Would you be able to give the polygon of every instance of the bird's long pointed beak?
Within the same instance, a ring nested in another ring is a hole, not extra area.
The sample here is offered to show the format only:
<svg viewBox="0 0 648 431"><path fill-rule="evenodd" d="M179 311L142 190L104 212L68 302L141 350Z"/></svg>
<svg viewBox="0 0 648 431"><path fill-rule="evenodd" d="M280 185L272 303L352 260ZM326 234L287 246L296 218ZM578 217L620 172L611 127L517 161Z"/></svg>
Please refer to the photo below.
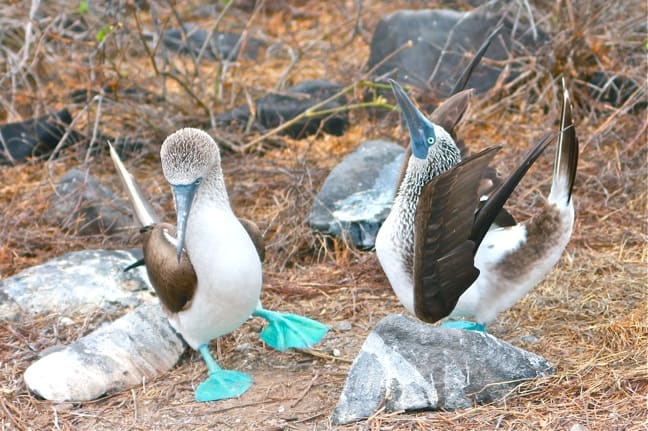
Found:
<svg viewBox="0 0 648 431"><path fill-rule="evenodd" d="M409 96L400 85L396 81L389 79L394 94L398 105L407 124L411 141L412 151L417 158L426 159L429 145L425 131L424 124L429 123L429 121L415 105Z"/></svg>
<svg viewBox="0 0 648 431"><path fill-rule="evenodd" d="M177 243L176 248L178 261L180 261L184 246L187 222L194 196L198 186L196 183L185 185L172 185L177 215L177 224L176 228L177 234Z"/></svg>

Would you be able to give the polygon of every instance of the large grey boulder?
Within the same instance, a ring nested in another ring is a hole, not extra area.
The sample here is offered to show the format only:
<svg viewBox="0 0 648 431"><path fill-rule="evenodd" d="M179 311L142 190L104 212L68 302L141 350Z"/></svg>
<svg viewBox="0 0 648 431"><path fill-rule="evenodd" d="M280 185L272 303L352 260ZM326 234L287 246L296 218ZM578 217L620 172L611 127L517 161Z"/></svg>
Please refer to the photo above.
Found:
<svg viewBox="0 0 648 431"><path fill-rule="evenodd" d="M124 273L124 268L141 257L141 251L97 250L85 250L65 254L40 265L29 268L0 282L0 320L4 319L13 320L21 314L53 313L73 315L79 313L86 313L100 309L112 312L136 306L153 297L145 267L140 267Z"/></svg>
<svg viewBox="0 0 648 431"><path fill-rule="evenodd" d="M475 404L485 404L505 396L516 386L523 381L553 374L554 369L544 358L511 345L490 335L479 332L438 327L423 323L413 318L393 314L382 319L367 338L359 354L352 365L343 391L333 414L332 421L336 424L344 424L367 418L381 406L388 412L415 410L450 410L469 407Z"/></svg>
<svg viewBox="0 0 648 431"><path fill-rule="evenodd" d="M107 234L119 232L134 225L131 215L132 211L127 203L113 194L110 190L102 186L89 174L79 169L70 169L59 181L56 188L56 193L52 196L49 207L45 214L45 218L49 223L61 225L67 229L82 235Z"/></svg>
<svg viewBox="0 0 648 431"><path fill-rule="evenodd" d="M483 93L494 85L503 69L503 63L510 59L509 55L521 57L529 52L535 52L547 38L535 25L528 25L529 11L525 8L513 11L509 9L523 7L513 2L490 2L485 6L466 13L448 9L399 10L383 17L377 26L372 37L368 65L370 69L375 67L374 76L378 77L390 74L401 83L411 85L423 90L434 89L434 96L442 99L450 95L450 91L460 74L486 38L500 23L503 27L486 52L485 58L473 73L466 87ZM510 78L516 77L519 64L510 64ZM515 22L506 18L507 11L522 18ZM413 42L411 47L403 48L409 41Z"/></svg>
<svg viewBox="0 0 648 431"><path fill-rule="evenodd" d="M172 368L177 362L186 348L179 335L172 329L157 300L152 300L139 307L134 311L78 340L61 350L46 355L28 367L24 375L25 382L30 391L43 398L59 402L81 402L95 399L105 394L122 390L141 384L146 380L151 380Z"/></svg>
<svg viewBox="0 0 648 431"><path fill-rule="evenodd" d="M345 237L358 247L368 249L374 246L376 234L390 211L395 192L395 187L405 149L394 143L378 140L364 142L353 152L348 155L330 172L316 198L309 214L307 221L311 227L325 234Z"/></svg>

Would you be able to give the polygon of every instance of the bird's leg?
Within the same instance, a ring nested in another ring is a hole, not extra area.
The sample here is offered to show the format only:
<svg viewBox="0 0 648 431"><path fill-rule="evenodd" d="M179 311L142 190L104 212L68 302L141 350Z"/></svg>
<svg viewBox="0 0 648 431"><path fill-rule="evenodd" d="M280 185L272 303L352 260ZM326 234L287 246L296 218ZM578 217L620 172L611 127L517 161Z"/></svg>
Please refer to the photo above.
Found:
<svg viewBox="0 0 648 431"><path fill-rule="evenodd" d="M252 378L247 374L237 371L221 369L211 354L207 344L203 344L199 348L202 357L207 366L209 374L208 378L200 384L196 390L195 395L196 400L201 402L218 400L238 397L248 390L252 384Z"/></svg>
<svg viewBox="0 0 648 431"><path fill-rule="evenodd" d="M464 320L445 320L440 326L442 327L458 329L477 331L479 332L486 333L486 326L482 323L475 322Z"/></svg>
<svg viewBox="0 0 648 431"><path fill-rule="evenodd" d="M253 313L253 316L261 317L269 323L261 332L260 337L266 344L279 351L284 351L290 348L308 348L318 343L328 331L328 327L319 322L309 318L292 314L276 312L264 309L260 304Z"/></svg>

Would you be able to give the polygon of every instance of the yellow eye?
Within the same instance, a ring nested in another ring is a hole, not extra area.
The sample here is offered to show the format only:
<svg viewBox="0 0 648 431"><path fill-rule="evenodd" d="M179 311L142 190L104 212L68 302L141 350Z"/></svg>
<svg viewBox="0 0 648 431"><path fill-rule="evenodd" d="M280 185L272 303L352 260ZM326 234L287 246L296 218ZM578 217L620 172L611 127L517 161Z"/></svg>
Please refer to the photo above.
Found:
<svg viewBox="0 0 648 431"><path fill-rule="evenodd" d="M429 137L428 136L427 141L429 145L433 145L435 142L435 138L433 137Z"/></svg>

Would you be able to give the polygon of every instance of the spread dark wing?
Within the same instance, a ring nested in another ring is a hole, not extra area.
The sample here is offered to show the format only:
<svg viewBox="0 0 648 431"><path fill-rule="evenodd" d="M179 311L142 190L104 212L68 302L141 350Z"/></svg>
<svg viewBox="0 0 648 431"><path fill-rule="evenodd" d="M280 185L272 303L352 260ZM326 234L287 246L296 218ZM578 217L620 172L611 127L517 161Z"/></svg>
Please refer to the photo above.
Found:
<svg viewBox="0 0 648 431"><path fill-rule="evenodd" d="M265 242L262 234L255 223L249 220L241 218L238 218L239 221L243 226L252 240L254 244L260 259L263 263L265 256Z"/></svg>
<svg viewBox="0 0 648 431"><path fill-rule="evenodd" d="M492 224L498 227L508 227L516 225L517 223L512 215L505 209L501 208L500 212L496 216ZM487 202L487 200L480 200L477 210L478 214ZM480 196L484 196L481 194L480 192Z"/></svg>
<svg viewBox="0 0 648 431"><path fill-rule="evenodd" d="M527 155L523 161L507 179L489 198L476 214L475 220L470 238L475 244L475 251L478 248L494 220L497 218L503 209L504 204L528 170L542 153L547 146L552 140L550 135L546 135Z"/></svg>
<svg viewBox="0 0 648 431"><path fill-rule="evenodd" d="M175 240L176 234L174 225L166 223L152 225L142 228L143 236L143 251L148 275L152 285L164 307L174 313L178 312L186 308L193 297L197 284L197 278L193 267L185 251L182 255L179 263L177 257L176 246L170 239Z"/></svg>
<svg viewBox="0 0 648 431"><path fill-rule="evenodd" d="M478 187L484 171L499 148L493 147L472 156L448 171L434 178L424 186L416 209L414 241L414 268L413 272L415 313L421 320L432 323L448 315L454 308L460 296L472 284L479 274L473 263L475 248L474 244L470 239L477 205L479 200Z"/></svg>

